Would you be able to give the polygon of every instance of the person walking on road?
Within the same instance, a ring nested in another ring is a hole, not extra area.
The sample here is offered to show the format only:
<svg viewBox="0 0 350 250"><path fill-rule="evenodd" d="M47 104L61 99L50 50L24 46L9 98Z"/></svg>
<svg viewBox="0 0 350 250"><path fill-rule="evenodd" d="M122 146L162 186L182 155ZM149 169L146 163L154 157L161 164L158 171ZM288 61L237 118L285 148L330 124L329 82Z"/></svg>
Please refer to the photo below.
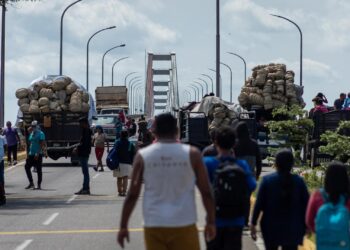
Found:
<svg viewBox="0 0 350 250"><path fill-rule="evenodd" d="M31 189L35 188L31 170L33 166L36 170L38 178L37 185L36 189L41 189L42 177L42 165L43 155L47 156L46 153L45 134L41 130L39 126L37 121L32 121L31 126L31 132L28 138L29 146L29 150L25 165L25 169L29 184L25 189Z"/></svg>
<svg viewBox="0 0 350 250"><path fill-rule="evenodd" d="M131 185L123 206L119 232L117 238L119 244L124 248L124 241L129 239L128 222L131 214L135 206L141 190L142 182L144 180L143 209L144 225L145 249L150 250L164 249L173 250L200 250L197 228L195 224L196 222L195 185L197 185L201 195L207 215L206 216L205 236L207 240L212 240L215 236L215 213L214 202L204 165L202 161L200 152L195 148L188 145L181 144L177 142L177 123L175 118L171 114L165 113L156 117L154 127L154 132L158 141L144 149L139 150L135 157L132 175Z"/></svg>
<svg viewBox="0 0 350 250"><path fill-rule="evenodd" d="M306 229L305 224L305 214L309 196L306 185L301 177L291 173L292 168L294 164L294 158L292 152L286 148L277 153L275 161L277 172L264 177L260 185L251 221L251 236L255 241L257 237L256 227L259 216L263 213L260 224L266 250L276 250L281 246L283 250L298 250L298 245L302 245Z"/></svg>
<svg viewBox="0 0 350 250"><path fill-rule="evenodd" d="M126 196L128 184L128 179L130 175L133 161L135 154L135 148L133 144L128 140L128 133L125 129L121 133L121 139L116 142L114 146L116 149L118 155L119 167L119 168L114 170L113 172L113 176L117 178L117 187L119 196Z"/></svg>
<svg viewBox="0 0 350 250"><path fill-rule="evenodd" d="M75 193L77 195L90 195L90 179L88 165L88 161L91 151L92 141L91 136L92 138L92 133L89 127L89 123L87 118L82 118L79 120L81 131L81 135L80 142L79 146L75 150L80 160L83 176L83 185L82 189Z"/></svg>
<svg viewBox="0 0 350 250"><path fill-rule="evenodd" d="M0 128L0 206L5 205L6 203L5 189L5 185L4 168L5 168L4 161L5 150L7 145L6 137L4 136L2 136L2 128Z"/></svg>
<svg viewBox="0 0 350 250"><path fill-rule="evenodd" d="M121 132L123 129L123 124L120 119L119 117L118 119L117 117L115 126L116 130L116 139L117 141L120 137Z"/></svg>
<svg viewBox="0 0 350 250"><path fill-rule="evenodd" d="M109 152L109 143L105 133L104 132L102 126L98 125L96 127L96 132L94 135L92 144L95 146L95 153L97 161L97 166L95 166L93 170L98 171L98 168L101 167L100 172L103 172L104 170L103 166L102 159L104 153L105 147L105 143L107 146L107 152Z"/></svg>
<svg viewBox="0 0 350 250"><path fill-rule="evenodd" d="M203 157L210 156L217 156L218 154L218 153L215 147L215 146L214 142L215 144L216 129L214 128L210 130L209 135L212 143L208 146L203 149L202 154Z"/></svg>
<svg viewBox="0 0 350 250"><path fill-rule="evenodd" d="M349 231L350 192L349 189L350 187L349 180L346 168L342 163L331 163L328 167L325 174L324 187L314 192L311 196L308 205L306 215L306 225L312 232L316 232L317 249L349 249L350 238ZM334 218L331 221L330 217ZM342 242L344 242L342 247Z"/></svg>
<svg viewBox="0 0 350 250"><path fill-rule="evenodd" d="M248 201L251 193L256 187L256 181L251 172L249 165L243 160L236 159L232 150L235 143L235 132L233 128L226 126L217 129L214 143L218 153L218 157L205 157L204 161L208 171L209 177L213 187L216 204L216 220L217 234L215 239L207 242L207 250L242 250L242 238L243 228L245 224L245 215L248 208Z"/></svg>
<svg viewBox="0 0 350 250"><path fill-rule="evenodd" d="M18 133L16 129L12 127L12 125L10 121L9 120L6 124L7 128L3 131L3 135L5 135L8 144L7 147L7 161L9 166L17 164L17 153L18 145L20 145L20 139L18 135ZM13 163L12 160L11 155L12 157L13 155Z"/></svg>
<svg viewBox="0 0 350 250"><path fill-rule="evenodd" d="M129 136L131 137L136 135L137 127L135 120L136 119L131 119L130 127L128 128Z"/></svg>

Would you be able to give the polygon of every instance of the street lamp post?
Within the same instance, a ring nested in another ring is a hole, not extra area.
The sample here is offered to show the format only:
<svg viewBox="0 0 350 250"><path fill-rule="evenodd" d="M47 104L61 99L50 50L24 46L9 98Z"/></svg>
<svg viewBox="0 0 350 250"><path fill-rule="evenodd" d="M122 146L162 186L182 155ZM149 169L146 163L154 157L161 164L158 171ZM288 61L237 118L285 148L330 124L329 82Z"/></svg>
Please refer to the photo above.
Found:
<svg viewBox="0 0 350 250"><path fill-rule="evenodd" d="M196 89L197 93L197 100L199 103L200 99L200 91L199 87L196 86L198 85L192 84L189 85L193 87Z"/></svg>
<svg viewBox="0 0 350 250"><path fill-rule="evenodd" d="M217 73L217 71L213 69L209 68L207 68L211 71L216 73L215 74ZM220 78L220 82L221 84L222 82L222 78L220 73L219 78ZM222 87L220 83L220 92L221 92L221 87ZM218 97L219 97L217 94L215 95Z"/></svg>
<svg viewBox="0 0 350 250"><path fill-rule="evenodd" d="M300 35L300 86L303 86L302 79L303 81L303 36L302 31L298 24L291 20L283 16L279 15L271 14L272 16L283 19L295 25L295 28L296 26L298 30Z"/></svg>
<svg viewBox="0 0 350 250"><path fill-rule="evenodd" d="M193 101L192 100L192 97L191 93L187 90L184 90L184 93L187 94L187 98L190 98L186 100L189 102Z"/></svg>
<svg viewBox="0 0 350 250"><path fill-rule="evenodd" d="M124 86L126 86L127 78L132 75L138 73L136 72L132 72L128 74L127 74L124 79Z"/></svg>
<svg viewBox="0 0 350 250"><path fill-rule="evenodd" d="M205 84L206 88L206 94L210 93L209 92L208 88L208 84L204 79L200 78L197 79L200 80Z"/></svg>
<svg viewBox="0 0 350 250"><path fill-rule="evenodd" d="M0 80L0 127L3 127L5 122L4 120L5 102L4 103L5 95L4 93L5 89L5 30L6 24L5 26L6 16L6 5L5 7L6 2L4 2L2 6L2 10L1 35L1 59L0 73L1 71Z"/></svg>
<svg viewBox="0 0 350 250"><path fill-rule="evenodd" d="M220 0L216 0L216 93L217 91L216 95L219 97L221 97L220 70L220 29Z"/></svg>
<svg viewBox="0 0 350 250"><path fill-rule="evenodd" d="M121 47L125 47L125 44L120 44L120 45L113 47L105 52L103 55L102 60L102 86L104 86L104 60L107 53L117 48Z"/></svg>
<svg viewBox="0 0 350 250"><path fill-rule="evenodd" d="M139 107L139 102L138 98L139 100L138 96L140 95L140 91L142 87L142 83L141 82L137 85L135 85L134 89L133 104L133 111L134 109L136 114L136 112Z"/></svg>
<svg viewBox="0 0 350 250"><path fill-rule="evenodd" d="M142 82L140 81L138 81L131 84L131 103L130 108L133 113L134 113L135 101L135 99L134 94L135 96L134 90L135 88L141 86L142 84Z"/></svg>
<svg viewBox="0 0 350 250"><path fill-rule="evenodd" d="M114 86L114 68L117 63L130 57L124 57L122 58L121 58L114 62L112 66L112 86Z"/></svg>
<svg viewBox="0 0 350 250"><path fill-rule="evenodd" d="M198 84L201 88L201 91L202 95L201 95L203 98L204 94L204 89L201 82L195 81L193 81L193 82Z"/></svg>
<svg viewBox="0 0 350 250"><path fill-rule="evenodd" d="M77 0L66 7L61 16L60 31L60 60L59 71L59 75L62 75L62 70L63 48L63 19L65 14L68 9L77 3L83 1L81 0Z"/></svg>
<svg viewBox="0 0 350 250"><path fill-rule="evenodd" d="M230 72L230 101L232 104L232 90L233 92L232 85L232 70L230 66L222 62L219 63L221 64L228 68Z"/></svg>
<svg viewBox="0 0 350 250"><path fill-rule="evenodd" d="M201 75L206 77L210 79L211 83L211 91L214 92L214 91L213 88L214 90L213 85L214 85L212 77L208 76L210 75L205 74L201 74Z"/></svg>
<svg viewBox="0 0 350 250"><path fill-rule="evenodd" d="M197 89L196 88L191 85L187 87L191 88L194 92L194 100L196 103L197 99L197 91L196 93Z"/></svg>
<svg viewBox="0 0 350 250"><path fill-rule="evenodd" d="M241 56L235 53L229 52L227 52L227 53L235 56L239 58L243 61L244 65L244 84L247 78L246 76L247 72L247 67L246 60Z"/></svg>
<svg viewBox="0 0 350 250"><path fill-rule="evenodd" d="M116 26L113 26L109 27L99 30L92 35L88 40L87 45L87 50L86 55L87 55L86 59L87 57L86 66L86 87L88 92L89 90L89 47L91 39L96 35L101 32L107 30L116 28Z"/></svg>
<svg viewBox="0 0 350 250"><path fill-rule="evenodd" d="M137 76L133 78L129 81L128 88L128 99L130 108L131 110L132 91L132 87L134 83L142 82L140 80L141 77L139 76Z"/></svg>

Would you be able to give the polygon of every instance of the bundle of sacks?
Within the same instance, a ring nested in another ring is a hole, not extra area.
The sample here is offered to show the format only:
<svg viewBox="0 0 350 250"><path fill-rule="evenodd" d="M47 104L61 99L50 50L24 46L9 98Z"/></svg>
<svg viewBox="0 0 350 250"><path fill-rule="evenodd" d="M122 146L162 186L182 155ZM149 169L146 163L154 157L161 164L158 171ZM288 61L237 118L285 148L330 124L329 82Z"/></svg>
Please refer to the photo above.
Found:
<svg viewBox="0 0 350 250"><path fill-rule="evenodd" d="M18 99L18 105L23 113L44 113L65 111L78 112L89 112L90 107L89 102L89 94L85 91L81 89L69 77L61 76L51 80L43 80L36 82L29 88L21 88L16 91L16 96Z"/></svg>
<svg viewBox="0 0 350 250"><path fill-rule="evenodd" d="M205 113L208 118L209 126L209 130L214 128L218 128L225 125L230 125L233 121L239 117L239 114L245 111L240 105L236 104L230 104L217 97L212 96L203 98L200 104L191 111L194 112L201 112Z"/></svg>
<svg viewBox="0 0 350 250"><path fill-rule="evenodd" d="M248 108L253 105L258 106L267 110L286 105L290 106L296 104L305 107L305 103L302 97L303 93L303 87L294 84L294 72L286 69L286 65L282 64L274 64L272 63L268 65L259 65L253 68L252 76L247 79L245 85L242 89L238 99L242 107Z"/></svg>

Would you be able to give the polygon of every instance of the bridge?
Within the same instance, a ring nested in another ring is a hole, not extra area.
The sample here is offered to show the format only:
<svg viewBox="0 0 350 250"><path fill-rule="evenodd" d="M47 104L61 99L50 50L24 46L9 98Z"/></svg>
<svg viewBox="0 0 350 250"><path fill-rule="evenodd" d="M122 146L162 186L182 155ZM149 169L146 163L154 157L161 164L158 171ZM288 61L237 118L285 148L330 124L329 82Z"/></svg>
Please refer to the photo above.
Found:
<svg viewBox="0 0 350 250"><path fill-rule="evenodd" d="M145 113L147 117L151 117L162 112L169 112L173 113L179 106L178 83L177 74L176 53L164 54L158 54L148 53L147 68L145 102Z"/></svg>

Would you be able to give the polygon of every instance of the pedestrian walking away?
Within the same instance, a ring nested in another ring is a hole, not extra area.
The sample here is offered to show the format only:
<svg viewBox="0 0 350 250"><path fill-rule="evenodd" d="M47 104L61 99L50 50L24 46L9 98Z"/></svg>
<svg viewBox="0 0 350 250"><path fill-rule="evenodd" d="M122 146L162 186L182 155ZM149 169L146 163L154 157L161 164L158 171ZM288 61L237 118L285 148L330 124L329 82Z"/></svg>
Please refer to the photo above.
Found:
<svg viewBox="0 0 350 250"><path fill-rule="evenodd" d="M107 145L107 152L109 152L109 143L106 135L103 130L102 126L98 125L96 127L96 132L94 135L92 144L95 146L95 153L97 161L97 165L94 168L95 171L98 171L99 166L102 173L104 170L102 159L105 149L105 145Z"/></svg>
<svg viewBox="0 0 350 250"><path fill-rule="evenodd" d="M8 144L7 147L7 161L9 166L13 164L14 165L18 164L17 163L17 150L19 145L20 147L20 139L18 135L17 129L12 127L12 124L9 120L6 124L7 128L4 130L2 134L5 135ZM13 163L12 161L13 158Z"/></svg>
<svg viewBox="0 0 350 250"><path fill-rule="evenodd" d="M142 181L144 181L143 207L145 250L152 250L165 249L172 250L200 250L198 232L196 226L195 184L199 189L206 212L206 217L205 236L207 240L212 240L215 236L215 217L214 202L204 165L199 151L193 147L176 142L178 132L176 119L170 113L163 113L155 118L154 131L157 142L147 147L142 149L136 154L134 162L130 188L123 206L119 232L117 238L119 244L124 248L124 240L129 240L128 221L138 199L141 189Z"/></svg>
<svg viewBox="0 0 350 250"><path fill-rule="evenodd" d="M202 154L203 157L208 156L217 156L218 153L215 147L214 141L215 142L216 129L214 128L212 129L211 129L209 134L210 136L210 137L212 143L208 146L203 149Z"/></svg>
<svg viewBox="0 0 350 250"><path fill-rule="evenodd" d="M117 178L117 187L119 196L126 196L128 184L128 179L130 175L133 161L135 154L135 147L128 139L128 133L125 129L121 133L121 139L116 142L114 146L117 152L119 164L119 166L117 169L113 170L113 176Z"/></svg>
<svg viewBox="0 0 350 250"><path fill-rule="evenodd" d="M82 170L83 176L83 185L82 189L75 193L77 195L90 195L90 178L89 174L88 161L91 151L92 142L91 137L92 137L92 133L89 127L89 123L87 118L81 118L79 121L81 131L81 135L80 142L78 146L75 150L79 158Z"/></svg>
<svg viewBox="0 0 350 250"><path fill-rule="evenodd" d="M123 124L120 119L119 117L118 119L117 117L115 126L116 130L116 140L118 140L120 138L120 134L123 129Z"/></svg>
<svg viewBox="0 0 350 250"><path fill-rule="evenodd" d="M341 163L331 163L328 167L325 174L324 187L314 192L311 196L308 204L306 216L306 224L311 231L316 233L316 242L318 250L325 250L348 249L350 248L349 222L350 220L349 213L350 209L349 190L349 180L346 167Z"/></svg>
<svg viewBox="0 0 350 250"><path fill-rule="evenodd" d="M131 136L135 136L136 135L137 127L135 120L136 119L132 119L130 125L128 129L130 138Z"/></svg>
<svg viewBox="0 0 350 250"><path fill-rule="evenodd" d="M298 250L298 245L302 245L306 229L305 224L305 214L309 196L306 185L301 177L291 173L292 168L294 164L294 160L293 153L288 149L282 149L276 154L275 165L277 172L271 174L264 177L260 185L251 221L251 236L255 241L257 237L256 227L258 219L262 213L260 224L266 250L276 250L281 246L283 250Z"/></svg>
<svg viewBox="0 0 350 250"><path fill-rule="evenodd" d="M4 136L2 136L2 128L0 128L0 206L5 205L6 203L5 186L4 167L5 167L4 160L5 151L7 144L6 137Z"/></svg>
<svg viewBox="0 0 350 250"><path fill-rule="evenodd" d="M207 250L242 250L242 234L245 223L245 217L249 208L249 200L251 192L256 188L256 181L246 161L236 159L233 153L233 149L235 142L235 132L233 128L226 126L217 129L214 143L218 153L218 157L205 157L204 160L214 192L216 204L216 220L217 234L215 239L207 242Z"/></svg>
<svg viewBox="0 0 350 250"><path fill-rule="evenodd" d="M35 188L31 170L32 167L35 167L38 176L37 185L36 189L41 189L42 177L42 165L43 155L46 156L45 135L41 130L39 126L37 121L32 121L31 126L31 132L28 138L29 146L29 150L25 165L25 169L29 184L25 189L30 189Z"/></svg>

